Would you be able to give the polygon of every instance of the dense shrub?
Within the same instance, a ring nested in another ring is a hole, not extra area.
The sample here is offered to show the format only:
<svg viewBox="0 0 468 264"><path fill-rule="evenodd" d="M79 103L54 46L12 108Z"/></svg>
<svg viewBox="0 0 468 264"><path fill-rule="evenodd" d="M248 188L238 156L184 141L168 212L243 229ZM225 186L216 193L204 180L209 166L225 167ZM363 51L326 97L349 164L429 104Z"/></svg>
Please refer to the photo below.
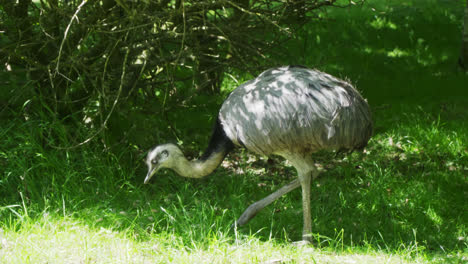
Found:
<svg viewBox="0 0 468 264"><path fill-rule="evenodd" d="M2 103L17 113L24 110L26 118L44 118L43 114L52 119L47 122L65 123L78 131L85 130L87 135L101 135L110 127L115 127L117 131L130 129L115 112L127 118L136 110L151 113L160 113L184 103L196 93L215 94L220 92L220 86L225 72L255 73L277 63L276 58L286 50L281 47L305 23L318 17L314 13L318 8L353 2L331 0L293 1L203 0L199 1L167 0L123 1L113 0L91 1L64 0L18 1L2 0L0 6L0 45L0 61L2 78L9 81L2 86L2 90L15 89L10 98L3 99ZM76 137L70 132L71 141Z"/></svg>

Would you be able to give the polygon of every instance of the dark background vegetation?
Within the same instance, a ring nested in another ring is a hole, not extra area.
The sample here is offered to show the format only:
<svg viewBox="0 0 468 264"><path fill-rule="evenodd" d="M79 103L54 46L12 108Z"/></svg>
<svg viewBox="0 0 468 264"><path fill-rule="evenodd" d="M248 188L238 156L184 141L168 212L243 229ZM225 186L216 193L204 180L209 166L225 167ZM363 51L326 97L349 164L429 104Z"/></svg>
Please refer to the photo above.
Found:
<svg viewBox="0 0 468 264"><path fill-rule="evenodd" d="M155 142L159 135L153 133L150 138L144 135L154 129L152 122L141 120L153 116L169 125L173 122L168 119L167 114L177 108L209 103L211 95L219 95L225 74L255 74L277 63L298 63L295 59L284 59L292 55L285 48L285 43L297 37L298 31L307 23L319 19L316 10L321 7L334 5L343 7L350 4L327 0L305 1L254 1L250 6L247 0L219 1L56 1L36 1L27 0L16 3L12 1L2 1L2 35L1 64L7 66L8 80L1 86L12 90L3 93L2 103L6 112L23 112L31 118L62 126L68 130L62 137L51 131L45 132L44 139L48 145L67 148L85 141L84 134L92 135L90 139L112 148L116 145L147 144L146 138ZM159 126L163 132L165 139L167 135L166 126ZM36 117L44 112L45 116Z"/></svg>
<svg viewBox="0 0 468 264"><path fill-rule="evenodd" d="M375 135L363 162L356 154L339 166L330 166L329 179L315 186L314 231L328 238L339 236L342 228L352 235L347 244L369 244L396 249L401 245L414 245L418 241L431 250L466 248L467 149L468 113L468 78L458 63L462 41L464 2L444 0L420 1L248 1L244 0L220 1L119 1L1 0L0 6L0 218L14 220L30 207L30 215L51 211L88 219L98 224L124 229L131 226L139 235L175 229L180 235L191 229L188 240L203 240L207 226L181 225L180 221L211 223L225 232L232 221L251 201L261 198L294 175L294 171L281 165L274 166L259 159L257 164L249 164L250 157L243 152L231 155L226 166L218 170L216 176L199 181L182 179L169 172L164 174L150 186L141 186L146 169L142 161L146 150L158 143L173 141L181 144L190 157L196 157L206 144L216 112L226 95L239 84L270 67L291 64L300 64L319 69L352 82L370 102L375 121ZM283 217L284 221L270 227L272 219L267 213L251 225L252 230L270 229L259 233L267 239L270 231L281 240L287 230L293 239L299 236L301 223L299 194L292 194L287 206L271 209L273 213L295 208L290 214L280 213L274 218ZM236 167L243 169L249 177L226 177L236 172ZM157 208L170 208L177 221ZM266 177L264 167L272 170L272 177ZM247 173L248 169L261 170L262 174ZM191 210L203 213L187 216ZM21 210L10 206L24 204Z"/></svg>

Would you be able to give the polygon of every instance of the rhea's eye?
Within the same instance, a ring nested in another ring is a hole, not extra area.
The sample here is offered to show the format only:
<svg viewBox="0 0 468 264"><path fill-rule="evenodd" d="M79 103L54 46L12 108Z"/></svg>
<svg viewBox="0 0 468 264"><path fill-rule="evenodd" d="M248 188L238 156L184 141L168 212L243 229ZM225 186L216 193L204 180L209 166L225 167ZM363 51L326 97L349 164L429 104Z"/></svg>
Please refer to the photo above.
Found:
<svg viewBox="0 0 468 264"><path fill-rule="evenodd" d="M158 160L156 159L152 159L151 162L153 164L157 164L158 162Z"/></svg>

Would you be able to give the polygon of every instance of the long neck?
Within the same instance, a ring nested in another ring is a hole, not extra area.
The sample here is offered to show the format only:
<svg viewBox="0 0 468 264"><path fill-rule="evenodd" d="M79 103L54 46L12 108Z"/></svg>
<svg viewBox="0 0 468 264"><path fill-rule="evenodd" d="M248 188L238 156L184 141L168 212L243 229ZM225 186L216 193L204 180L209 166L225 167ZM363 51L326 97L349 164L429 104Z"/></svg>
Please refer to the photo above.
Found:
<svg viewBox="0 0 468 264"><path fill-rule="evenodd" d="M206 176L212 173L221 163L227 153L223 152L217 152L212 154L205 159L201 159L190 161L185 158L186 157L181 157L177 165L174 169L178 174L184 177L193 178L201 178Z"/></svg>
<svg viewBox="0 0 468 264"><path fill-rule="evenodd" d="M197 160L192 161L188 161L185 157L181 157L181 161L179 162L177 168L173 168L178 174L184 177L196 178L200 178L206 176L214 171L220 164L229 151L230 151L234 148L234 144L232 142L225 133L220 120L217 118L213 128L212 136L211 136L209 144L203 155Z"/></svg>

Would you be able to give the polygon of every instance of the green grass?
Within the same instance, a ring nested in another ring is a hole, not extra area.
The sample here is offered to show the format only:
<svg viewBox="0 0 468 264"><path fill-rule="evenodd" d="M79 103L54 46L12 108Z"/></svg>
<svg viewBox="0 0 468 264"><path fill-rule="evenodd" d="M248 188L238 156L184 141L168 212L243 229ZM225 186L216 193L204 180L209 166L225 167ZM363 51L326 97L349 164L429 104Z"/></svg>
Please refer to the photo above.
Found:
<svg viewBox="0 0 468 264"><path fill-rule="evenodd" d="M10 263L260 263L264 262L283 263L409 263L408 259L422 261L421 257L410 257L406 255L398 255L388 254L376 249L357 252L343 252L339 254L329 250L316 249L309 247L298 247L290 244L278 243L274 241L261 241L254 237L232 240L221 240L217 237L210 237L204 246L182 244L183 239L174 234L159 234L146 241L139 241L130 235L105 228L95 229L83 224L78 221L67 218L53 219L49 216L44 216L39 221L22 228L20 232L3 233L0 242L1 250L0 261ZM404 250L403 254L412 254L411 250Z"/></svg>
<svg viewBox="0 0 468 264"><path fill-rule="evenodd" d="M0 262L13 263L188 263L226 262L253 263L279 259L287 263L342 263L348 261L375 263L446 263L461 263L468 258L466 235L466 201L468 158L466 125L468 99L454 99L449 101L410 105L405 103L374 107L376 133L363 154L355 153L345 158L324 154L317 157L324 170L321 177L312 185L312 208L315 243L313 247L297 248L290 243L301 238L302 217L300 191L294 191L265 209L245 227L233 231L228 228L249 204L263 197L295 177L295 170L277 158L273 164L260 157L252 156L242 151L232 154L213 176L200 180L184 179L168 171L162 173L148 185L142 185L145 166L127 167L122 157L132 152L127 150L121 157L88 146L72 151L62 151L42 146L37 138L40 131L33 122L11 123L1 131L3 142L0 154L3 171L1 182L0 233Z"/></svg>
<svg viewBox="0 0 468 264"><path fill-rule="evenodd" d="M323 171L321 177L312 185L312 215L315 242L313 246L297 247L291 243L301 238L302 222L301 194L297 189L260 212L247 226L231 231L230 226L249 204L264 197L295 177L295 170L277 157L270 161L241 150L231 154L212 176L199 180L181 178L168 170L158 174L148 186L142 184L146 171L144 163L145 150L157 142L152 139L166 140L164 132L145 131L138 134L140 145L119 146L119 151L104 150L99 143L68 150L55 148L51 143L67 145L68 126L50 118L46 113L36 113L25 121L25 117L17 112L1 119L0 133L0 263L266 263L363 263L465 263L468 259L467 225L468 167L468 77L455 69L460 33L461 3L450 5L448 1L421 1L414 4L375 0L363 7L350 10L335 9L329 13L332 19L306 26L306 33L289 47L298 52L293 63L312 66L352 80L369 100L375 122L374 135L364 153L355 153L346 157L322 153L316 157ZM196 157L207 142L210 126L210 119L222 98L198 98L195 106L168 113L168 119L174 121L179 140L188 154ZM134 120L137 126L167 128L167 121L151 120L143 116ZM234 87L232 81L225 81L226 86Z"/></svg>

